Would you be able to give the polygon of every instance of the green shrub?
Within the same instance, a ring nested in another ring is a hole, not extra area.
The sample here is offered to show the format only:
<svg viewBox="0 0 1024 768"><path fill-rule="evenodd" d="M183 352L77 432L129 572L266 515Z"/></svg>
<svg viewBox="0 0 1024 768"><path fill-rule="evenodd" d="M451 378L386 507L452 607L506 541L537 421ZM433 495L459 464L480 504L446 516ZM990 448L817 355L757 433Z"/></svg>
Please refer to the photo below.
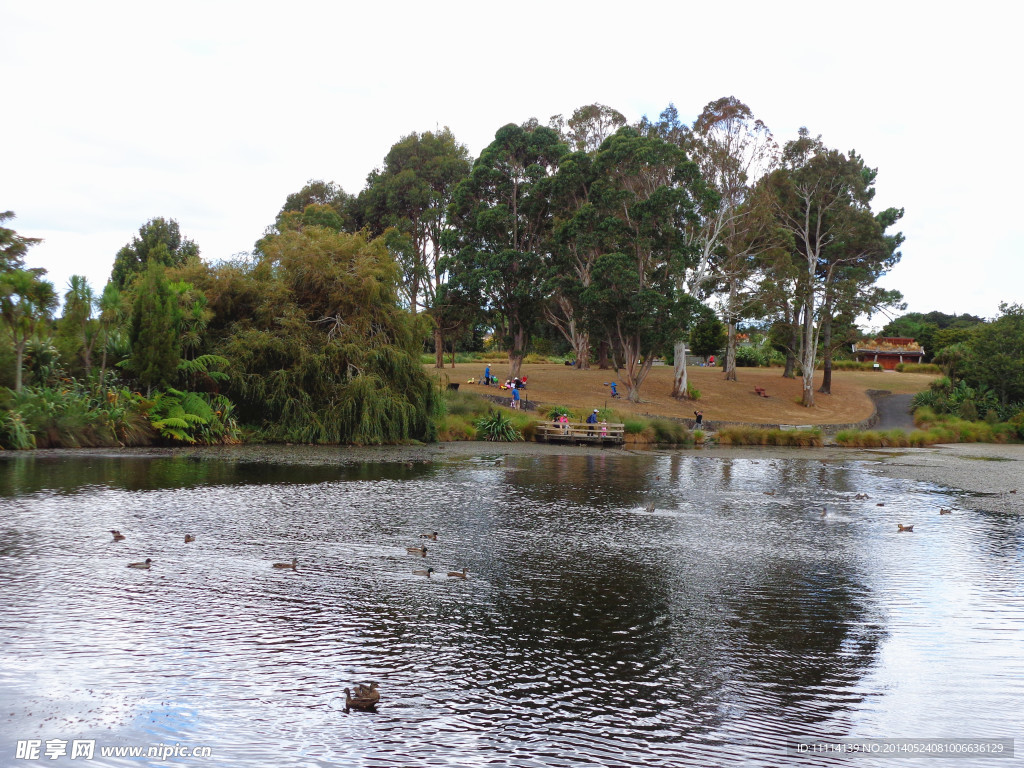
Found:
<svg viewBox="0 0 1024 768"><path fill-rule="evenodd" d="M546 416L548 420L552 420L563 415L564 415L571 421L577 420L576 419L572 410L564 406L555 405L550 408L546 411Z"/></svg>
<svg viewBox="0 0 1024 768"><path fill-rule="evenodd" d="M522 440L522 436L512 423L511 418L502 411L492 410L489 413L477 419L475 423L477 429L478 437L486 441L501 442L513 442Z"/></svg>
<svg viewBox="0 0 1024 768"><path fill-rule="evenodd" d="M896 367L896 372L917 373L930 373L941 374L941 368L937 365L933 363L899 363Z"/></svg>
<svg viewBox="0 0 1024 768"><path fill-rule="evenodd" d="M624 433L628 435L638 435L644 432L644 431L648 424L644 421L636 418L627 418L623 420L624 426Z"/></svg>
<svg viewBox="0 0 1024 768"><path fill-rule="evenodd" d="M973 401L971 400L965 400L960 403L958 410L958 417L967 421L978 421L978 410Z"/></svg>
<svg viewBox="0 0 1024 768"><path fill-rule="evenodd" d="M833 370L873 370L873 363L869 362L864 362L853 360L832 360L832 366Z"/></svg>
<svg viewBox="0 0 1024 768"><path fill-rule="evenodd" d="M653 419L648 423L654 432L655 441L659 443L674 444L679 444L687 442L689 437L688 432L681 422L659 418Z"/></svg>

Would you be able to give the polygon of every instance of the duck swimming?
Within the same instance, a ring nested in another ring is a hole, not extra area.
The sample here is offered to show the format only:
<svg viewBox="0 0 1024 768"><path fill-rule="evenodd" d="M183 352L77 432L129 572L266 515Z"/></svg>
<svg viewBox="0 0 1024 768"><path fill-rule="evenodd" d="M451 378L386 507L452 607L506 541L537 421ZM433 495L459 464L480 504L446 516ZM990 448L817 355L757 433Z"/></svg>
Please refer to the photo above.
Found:
<svg viewBox="0 0 1024 768"><path fill-rule="evenodd" d="M427 552L427 548L424 546L419 547L407 547L406 550L408 553L417 555L421 556L425 556Z"/></svg>
<svg viewBox="0 0 1024 768"><path fill-rule="evenodd" d="M376 689L375 683L368 689L364 686L358 686L356 696L352 696L350 689L345 688L346 700L346 711L353 709L364 711L372 711L379 700L379 693ZM372 690L371 694L364 696L359 694L360 689L365 690Z"/></svg>
<svg viewBox="0 0 1024 768"><path fill-rule="evenodd" d="M273 563L272 567L276 569L289 569L296 570L297 562L297 558L293 558L292 563Z"/></svg>
<svg viewBox="0 0 1024 768"><path fill-rule="evenodd" d="M434 570L431 566L426 569L413 571L413 575L421 576L425 576L428 578L430 578L434 572Z"/></svg>
<svg viewBox="0 0 1024 768"><path fill-rule="evenodd" d="M898 532L913 532L914 525L905 526L901 524L898 524Z"/></svg>
<svg viewBox="0 0 1024 768"><path fill-rule="evenodd" d="M184 538L184 543L191 543L195 541L195 536L190 534L186 534Z"/></svg>
<svg viewBox="0 0 1024 768"><path fill-rule="evenodd" d="M110 532L113 536L113 541L120 541L126 538L120 531L111 529Z"/></svg>
<svg viewBox="0 0 1024 768"><path fill-rule="evenodd" d="M945 508L940 508L939 513L941 515L951 514L953 510Z"/></svg>
<svg viewBox="0 0 1024 768"><path fill-rule="evenodd" d="M448 577L467 579L467 569L463 568L462 572L447 572Z"/></svg>
<svg viewBox="0 0 1024 768"><path fill-rule="evenodd" d="M152 560L148 557L145 561L141 562L131 563L127 565L128 568L143 569L150 569Z"/></svg>
<svg viewBox="0 0 1024 768"><path fill-rule="evenodd" d="M420 534L420 537L431 540L437 540L438 532L428 533Z"/></svg>

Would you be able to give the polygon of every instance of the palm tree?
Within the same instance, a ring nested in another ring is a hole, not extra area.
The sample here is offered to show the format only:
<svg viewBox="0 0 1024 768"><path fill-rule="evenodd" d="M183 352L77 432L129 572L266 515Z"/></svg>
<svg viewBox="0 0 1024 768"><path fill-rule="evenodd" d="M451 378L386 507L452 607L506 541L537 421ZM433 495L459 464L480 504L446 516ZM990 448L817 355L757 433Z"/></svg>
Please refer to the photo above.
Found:
<svg viewBox="0 0 1024 768"><path fill-rule="evenodd" d="M16 269L0 274L0 312L14 345L15 357L15 391L20 392L22 388L22 374L24 354L27 343L35 334L41 323L50 319L58 304L57 294L52 283L42 279L37 271Z"/></svg>

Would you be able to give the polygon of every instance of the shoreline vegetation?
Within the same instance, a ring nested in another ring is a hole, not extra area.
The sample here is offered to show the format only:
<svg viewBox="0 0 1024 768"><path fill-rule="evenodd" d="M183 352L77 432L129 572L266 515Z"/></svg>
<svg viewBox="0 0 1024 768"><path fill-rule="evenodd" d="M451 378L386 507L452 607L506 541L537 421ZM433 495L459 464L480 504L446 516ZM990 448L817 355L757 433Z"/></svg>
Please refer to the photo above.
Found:
<svg viewBox="0 0 1024 768"><path fill-rule="evenodd" d="M912 447L954 443L1009 443L1024 439L1022 423L966 419L920 406L915 412L915 428L875 429L878 397L894 394L921 396L930 393L941 379L930 372L881 372L852 368L834 371L831 394L821 396L813 409L800 405L801 379L784 379L779 368L743 368L738 381L727 381L719 368L691 366L688 373L695 399L671 398L672 367L667 365L653 366L644 397L637 403L613 395L614 369L580 369L545 360L528 362L521 368L529 386L521 390L521 409L511 409L511 392L496 385L479 384L489 358L457 363L443 369L422 365L433 406L432 438L440 443L533 441L539 424L564 414L572 421L582 421L596 408L600 421L623 424L626 446L667 446L697 448L711 446L843 447L847 448ZM59 391L25 389L5 418L3 447L14 449L76 448L238 444L415 444L434 440L328 440L278 434L274 430L246 428L238 423L232 403L222 396L213 398L172 390L149 399L125 389L111 390L105 399L72 382ZM703 414L702 428L697 429L694 416L698 408Z"/></svg>

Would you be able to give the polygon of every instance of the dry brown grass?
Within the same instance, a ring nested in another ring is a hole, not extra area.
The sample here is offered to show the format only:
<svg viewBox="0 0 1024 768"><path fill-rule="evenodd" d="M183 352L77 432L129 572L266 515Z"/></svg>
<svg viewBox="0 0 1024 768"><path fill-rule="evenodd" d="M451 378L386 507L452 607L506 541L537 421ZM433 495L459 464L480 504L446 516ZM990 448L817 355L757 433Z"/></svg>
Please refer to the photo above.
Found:
<svg viewBox="0 0 1024 768"><path fill-rule="evenodd" d="M523 394L524 399L541 406L563 405L572 408L581 418L593 408L612 408L624 418L629 415L651 415L690 419L695 409L703 410L705 420L774 424L837 424L857 422L870 416L873 406L865 390L872 389L890 390L895 393L912 393L925 389L935 377L929 374L864 371L834 371L831 395L816 394L816 406L810 409L799 405L802 379L783 379L780 368L761 369L740 368L737 382L725 382L721 368L689 368L690 384L702 393L698 401L677 401L670 396L673 372L671 366L656 366L640 389L641 403L632 405L625 397L626 389L612 370L591 369L579 371L562 364L524 364L522 372L528 376L528 388ZM505 394L496 388L465 384L469 378L480 379L485 363L460 363L441 372L431 366L424 367L429 374L447 376L451 382L461 382L461 391L484 394ZM612 399L606 382L617 381L622 398ZM492 372L501 378L508 372L505 366L491 363ZM754 394L755 385L764 388L769 396L765 398ZM822 373L815 374L816 389L820 385Z"/></svg>

